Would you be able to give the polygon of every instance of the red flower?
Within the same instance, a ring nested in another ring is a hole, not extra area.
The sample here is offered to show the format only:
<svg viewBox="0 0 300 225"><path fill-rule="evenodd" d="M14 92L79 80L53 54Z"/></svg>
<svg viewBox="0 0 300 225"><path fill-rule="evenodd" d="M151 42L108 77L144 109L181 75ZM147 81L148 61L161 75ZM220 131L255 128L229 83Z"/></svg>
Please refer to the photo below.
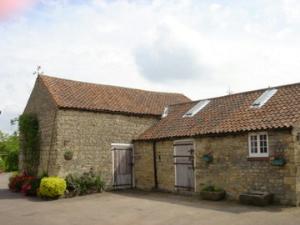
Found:
<svg viewBox="0 0 300 225"><path fill-rule="evenodd" d="M27 194L27 193L31 188L31 184L27 183L23 185L21 191L21 193Z"/></svg>
<svg viewBox="0 0 300 225"><path fill-rule="evenodd" d="M30 190L31 186L30 184L33 179L35 179L35 177L31 176L27 176L24 172L23 174L12 177L10 179L9 185L9 189L16 192L20 192L25 193L29 190Z"/></svg>

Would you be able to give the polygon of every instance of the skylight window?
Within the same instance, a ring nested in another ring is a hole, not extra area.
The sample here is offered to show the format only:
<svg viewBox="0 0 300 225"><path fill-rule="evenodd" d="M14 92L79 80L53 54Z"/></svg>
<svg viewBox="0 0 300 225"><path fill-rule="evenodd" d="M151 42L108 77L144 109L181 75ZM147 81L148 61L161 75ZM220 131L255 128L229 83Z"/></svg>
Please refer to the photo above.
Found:
<svg viewBox="0 0 300 225"><path fill-rule="evenodd" d="M265 91L260 97L255 100L251 106L251 108L260 108L269 101L272 97L273 96L274 96L277 91L277 89L269 89Z"/></svg>
<svg viewBox="0 0 300 225"><path fill-rule="evenodd" d="M169 108L167 106L166 108L165 106L164 111L162 115L162 119L163 118L167 117L169 112Z"/></svg>
<svg viewBox="0 0 300 225"><path fill-rule="evenodd" d="M192 117L199 112L208 104L209 104L210 101L208 100L203 100L201 101L200 101L187 112L182 116L185 117Z"/></svg>

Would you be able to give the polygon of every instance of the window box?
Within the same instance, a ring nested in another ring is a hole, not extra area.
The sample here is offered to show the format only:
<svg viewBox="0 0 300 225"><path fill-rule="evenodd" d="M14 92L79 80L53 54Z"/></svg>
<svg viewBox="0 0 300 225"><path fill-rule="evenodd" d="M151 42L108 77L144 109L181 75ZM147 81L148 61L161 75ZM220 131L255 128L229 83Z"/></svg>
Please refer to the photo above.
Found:
<svg viewBox="0 0 300 225"><path fill-rule="evenodd" d="M242 204L260 206L265 206L270 205L273 201L273 194L266 192L259 192L255 191L257 192L250 192L242 193L239 197L239 199Z"/></svg>
<svg viewBox="0 0 300 225"><path fill-rule="evenodd" d="M280 142L282 141L277 141L277 143L275 145L271 162L271 165L276 166L283 166L286 164L285 151L286 147L287 149L287 144L285 143Z"/></svg>
<svg viewBox="0 0 300 225"><path fill-rule="evenodd" d="M283 158L279 158L271 160L271 165L276 166L284 166L286 164L286 160Z"/></svg>

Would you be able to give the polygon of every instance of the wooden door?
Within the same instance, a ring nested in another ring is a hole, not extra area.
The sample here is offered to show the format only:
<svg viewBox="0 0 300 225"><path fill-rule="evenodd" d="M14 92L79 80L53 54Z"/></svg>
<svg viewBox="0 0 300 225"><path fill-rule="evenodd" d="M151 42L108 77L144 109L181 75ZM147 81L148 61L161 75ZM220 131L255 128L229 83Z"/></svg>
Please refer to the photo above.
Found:
<svg viewBox="0 0 300 225"><path fill-rule="evenodd" d="M113 152L113 184L115 188L131 188L132 186L132 168L133 164L132 157L132 147L129 145L116 145L118 146L113 146L112 150Z"/></svg>
<svg viewBox="0 0 300 225"><path fill-rule="evenodd" d="M193 142L189 141L183 141L181 142L175 142L174 145L174 154L175 176L175 187L177 190L194 191L194 153Z"/></svg>

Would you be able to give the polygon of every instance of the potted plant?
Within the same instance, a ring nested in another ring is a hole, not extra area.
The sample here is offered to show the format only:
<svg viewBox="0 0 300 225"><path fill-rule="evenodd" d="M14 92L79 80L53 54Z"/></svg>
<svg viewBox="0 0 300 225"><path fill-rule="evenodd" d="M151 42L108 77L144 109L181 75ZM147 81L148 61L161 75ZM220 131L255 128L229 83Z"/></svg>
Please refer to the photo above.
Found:
<svg viewBox="0 0 300 225"><path fill-rule="evenodd" d="M215 187L216 186L210 185L203 188L200 193L200 197L205 200L218 201L219 201L225 198L226 193L223 189Z"/></svg>
<svg viewBox="0 0 300 225"><path fill-rule="evenodd" d="M213 161L213 157L212 152L210 152L208 153L203 155L202 158L206 163L209 163Z"/></svg>
<svg viewBox="0 0 300 225"><path fill-rule="evenodd" d="M287 163L286 162L285 158L274 158L271 162L272 165L275 166L283 166Z"/></svg>
<svg viewBox="0 0 300 225"><path fill-rule="evenodd" d="M285 145L284 145L280 142L278 142L275 147L276 147L276 150L274 150L273 156L271 160L271 164L274 166L284 166L286 163L285 154L284 156Z"/></svg>
<svg viewBox="0 0 300 225"><path fill-rule="evenodd" d="M66 150L64 153L64 159L67 160L71 160L73 157L73 152L70 150Z"/></svg>

